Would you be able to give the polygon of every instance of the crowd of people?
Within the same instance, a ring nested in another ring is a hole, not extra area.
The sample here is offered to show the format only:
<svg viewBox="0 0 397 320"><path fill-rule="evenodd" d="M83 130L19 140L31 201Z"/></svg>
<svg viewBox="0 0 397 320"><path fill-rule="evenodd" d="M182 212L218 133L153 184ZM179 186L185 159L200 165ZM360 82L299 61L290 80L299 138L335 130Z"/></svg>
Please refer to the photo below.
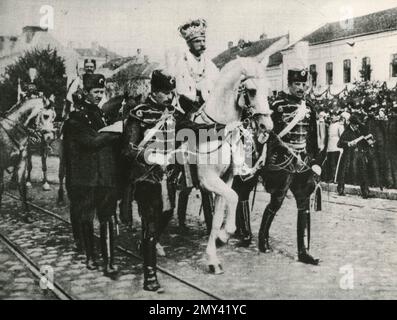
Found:
<svg viewBox="0 0 397 320"><path fill-rule="evenodd" d="M326 157L323 166L323 180L329 182L336 182L340 183L339 192L343 194L342 183L359 184L363 178L369 186L384 188L397 188L397 87L387 88L386 83L374 82L357 82L351 90L344 90L337 95L332 95L329 91L318 97L313 92L309 93L317 109L318 119L318 141L320 151L326 152ZM363 136L367 137L367 143L363 145L363 150L358 146L346 150L344 160L341 154L343 143L339 143L345 128L352 122L357 125L358 137Z"/></svg>

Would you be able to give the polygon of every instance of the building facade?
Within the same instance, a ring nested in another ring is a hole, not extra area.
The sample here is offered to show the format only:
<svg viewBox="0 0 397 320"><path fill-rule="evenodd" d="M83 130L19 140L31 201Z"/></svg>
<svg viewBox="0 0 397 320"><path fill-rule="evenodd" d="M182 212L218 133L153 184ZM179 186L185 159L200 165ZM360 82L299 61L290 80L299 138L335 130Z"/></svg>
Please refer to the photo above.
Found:
<svg viewBox="0 0 397 320"><path fill-rule="evenodd" d="M332 93L338 93L346 87L350 88L355 81L365 80L386 82L388 87L395 86L397 79L397 7L363 16L354 18L348 21L328 23L300 40L308 43L308 51L307 64L311 77L310 82L315 92L322 92L329 87ZM293 45L282 50L284 74L283 89L287 88L285 77L286 70L294 55Z"/></svg>

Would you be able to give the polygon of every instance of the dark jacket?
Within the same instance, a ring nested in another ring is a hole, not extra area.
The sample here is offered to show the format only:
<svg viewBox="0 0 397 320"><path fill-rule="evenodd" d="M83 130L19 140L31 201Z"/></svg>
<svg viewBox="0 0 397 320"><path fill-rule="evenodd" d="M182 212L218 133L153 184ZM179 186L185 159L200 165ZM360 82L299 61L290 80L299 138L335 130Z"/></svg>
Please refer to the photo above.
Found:
<svg viewBox="0 0 397 320"><path fill-rule="evenodd" d="M310 101L306 101L306 105L310 109L309 118L306 120L308 124L304 138L306 142L306 153L301 155L302 159L310 166L314 164L321 164L323 159L319 159L319 153L317 139L317 131L316 112L313 105ZM293 166L296 161L287 148L283 147L282 143L286 143L294 137L292 133L299 124L291 130L291 132L282 138L281 145L278 141L274 144L270 143L267 154L267 168L270 170L278 170L282 167L288 168L289 164ZM301 100L289 94L283 93L278 100L274 101L270 108L273 110L272 119L274 123L274 133L278 135L288 124L291 119L287 122L282 114L294 111L301 102Z"/></svg>
<svg viewBox="0 0 397 320"><path fill-rule="evenodd" d="M118 169L118 154L120 151L119 143L120 135L115 133L98 133L98 130L106 126L106 121L103 112L96 106L82 101L77 111L70 113L69 119L65 122L63 130L64 134L64 150L66 177L66 184L71 187L75 186L102 187L117 187L119 182Z"/></svg>

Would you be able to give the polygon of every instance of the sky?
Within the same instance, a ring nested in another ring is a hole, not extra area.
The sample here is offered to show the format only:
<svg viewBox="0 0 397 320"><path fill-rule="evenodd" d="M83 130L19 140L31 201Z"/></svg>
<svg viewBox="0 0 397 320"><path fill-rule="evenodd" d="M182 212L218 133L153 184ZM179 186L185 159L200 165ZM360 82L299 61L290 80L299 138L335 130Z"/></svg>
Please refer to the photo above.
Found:
<svg viewBox="0 0 397 320"><path fill-rule="evenodd" d="M166 50L185 48L184 40L178 34L177 27L191 18L203 18L207 20L207 53L213 57L225 50L229 41L236 43L241 38L252 41L258 40L261 33L266 33L269 38L289 33L293 42L328 22L343 20L348 16L359 16L397 6L396 0L308 0L188 0L0 0L0 35L19 35L24 25L39 25L41 17L40 8L44 5L50 5L54 10L54 25L50 32L65 45L72 40L76 46L87 47L94 41L124 56L133 55L137 48L142 48L143 53L149 55L152 60L162 60Z"/></svg>

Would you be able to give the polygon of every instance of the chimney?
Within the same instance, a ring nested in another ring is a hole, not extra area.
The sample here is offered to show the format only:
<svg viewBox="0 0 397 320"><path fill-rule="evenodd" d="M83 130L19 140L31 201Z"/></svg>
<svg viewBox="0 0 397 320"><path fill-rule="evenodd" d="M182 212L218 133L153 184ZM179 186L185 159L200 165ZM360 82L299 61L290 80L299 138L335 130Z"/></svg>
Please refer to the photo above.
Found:
<svg viewBox="0 0 397 320"><path fill-rule="evenodd" d="M91 48L94 54L97 54L99 50L99 45L97 41L95 41L91 43Z"/></svg>
<svg viewBox="0 0 397 320"><path fill-rule="evenodd" d="M44 29L38 26L26 26L22 29L22 33L25 38L26 43L30 43L37 32L47 32L48 29Z"/></svg>
<svg viewBox="0 0 397 320"><path fill-rule="evenodd" d="M239 39L238 42L238 46L241 50L243 48L245 44L245 40L243 39Z"/></svg>
<svg viewBox="0 0 397 320"><path fill-rule="evenodd" d="M266 33L262 33L259 38L261 40L266 40L268 38Z"/></svg>
<svg viewBox="0 0 397 320"><path fill-rule="evenodd" d="M233 46L233 41L229 41L228 44L228 49L231 49Z"/></svg>

